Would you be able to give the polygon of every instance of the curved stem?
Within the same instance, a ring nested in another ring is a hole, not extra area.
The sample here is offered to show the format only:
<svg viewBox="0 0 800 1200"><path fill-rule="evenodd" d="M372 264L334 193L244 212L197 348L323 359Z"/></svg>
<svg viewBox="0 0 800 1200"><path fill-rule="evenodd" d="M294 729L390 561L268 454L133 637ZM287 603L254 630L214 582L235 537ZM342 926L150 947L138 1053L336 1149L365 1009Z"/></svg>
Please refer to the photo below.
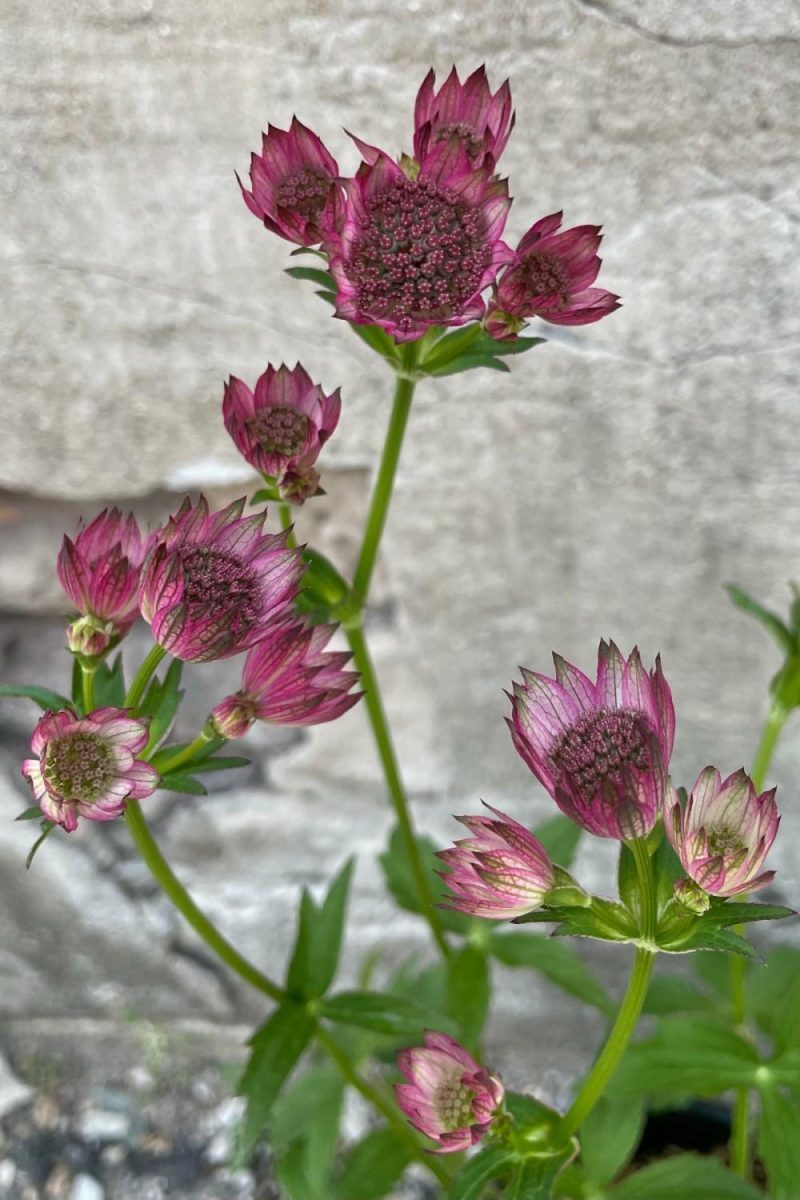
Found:
<svg viewBox="0 0 800 1200"><path fill-rule="evenodd" d="M205 748L208 743L216 737L204 727L196 738L188 745L161 764L158 769L161 776L171 773L178 767L189 761Z"/></svg>
<svg viewBox="0 0 800 1200"><path fill-rule="evenodd" d="M339 1069L344 1079L366 1099L377 1111L381 1113L407 1144L415 1159L427 1167L441 1183L447 1184L451 1178L443 1165L432 1155L425 1152L420 1145L405 1121L390 1103L358 1073L353 1065L324 1027L318 1026L316 1032L317 1039L326 1052Z"/></svg>
<svg viewBox="0 0 800 1200"><path fill-rule="evenodd" d="M238 975L256 989L278 1002L284 998L283 990L241 955L223 936L216 927L197 906L187 891L174 874L162 854L144 818L138 801L131 799L127 801L125 817L132 839L156 881L181 914L216 955Z"/></svg>
<svg viewBox="0 0 800 1200"><path fill-rule="evenodd" d="M359 673L364 691L364 700L372 726L390 797L414 878L418 897L436 943L444 956L449 957L450 949L444 934L415 836L412 822L372 662L361 627L351 627L346 630L356 669Z"/></svg>
<svg viewBox="0 0 800 1200"><path fill-rule="evenodd" d="M154 644L139 668L132 682L125 699L125 707L134 710L138 707L151 677L166 654L166 650L158 644Z"/></svg>

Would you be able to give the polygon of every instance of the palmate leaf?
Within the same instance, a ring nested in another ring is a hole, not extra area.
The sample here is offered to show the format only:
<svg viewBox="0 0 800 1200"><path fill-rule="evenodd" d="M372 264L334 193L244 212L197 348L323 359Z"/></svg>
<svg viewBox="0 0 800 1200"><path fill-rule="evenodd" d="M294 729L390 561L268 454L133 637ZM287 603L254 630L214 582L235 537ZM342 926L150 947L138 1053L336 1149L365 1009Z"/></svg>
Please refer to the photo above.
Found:
<svg viewBox="0 0 800 1200"><path fill-rule="evenodd" d="M581 1127L580 1134L581 1162L586 1178L599 1189L603 1187L616 1177L631 1157L640 1139L644 1118L641 1096L620 1099L602 1098Z"/></svg>
<svg viewBox="0 0 800 1200"><path fill-rule="evenodd" d="M759 1152L766 1165L770 1200L797 1200L800 1175L800 1103L774 1086L761 1090L761 1115L759 1123Z"/></svg>
<svg viewBox="0 0 800 1200"><path fill-rule="evenodd" d="M763 1192L728 1169L715 1158L687 1154L674 1156L642 1168L608 1191L609 1200L764 1200Z"/></svg>
<svg viewBox="0 0 800 1200"><path fill-rule="evenodd" d="M698 1095L711 1096L733 1087L753 1086L761 1062L756 1048L733 1031L709 1018L697 1017L663 1018L653 1037L629 1048L610 1085L610 1094L614 1096L640 1095L650 1092L683 1093L692 1092Z"/></svg>

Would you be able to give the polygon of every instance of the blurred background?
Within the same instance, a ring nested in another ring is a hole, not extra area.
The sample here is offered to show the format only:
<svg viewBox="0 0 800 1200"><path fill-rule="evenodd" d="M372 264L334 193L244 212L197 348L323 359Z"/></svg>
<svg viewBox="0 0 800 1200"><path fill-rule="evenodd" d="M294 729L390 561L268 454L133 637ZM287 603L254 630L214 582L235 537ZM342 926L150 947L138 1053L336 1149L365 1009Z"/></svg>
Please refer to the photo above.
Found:
<svg viewBox="0 0 800 1200"><path fill-rule="evenodd" d="M53 569L61 535L111 502L130 508L157 525L189 490L221 504L254 486L226 434L220 416L223 380L231 372L252 383L268 364L301 362L328 390L342 386L343 418L320 463L327 495L299 512L297 532L351 568L389 410L392 379L307 285L286 277L291 245L267 233L243 206L236 182L268 121L285 129L294 112L323 138L347 174L359 160L342 127L393 153L410 149L414 95L430 64L441 81L455 62L463 77L485 61L493 87L510 76L518 122L501 164L515 199L506 235L512 245L536 218L563 208L566 224L603 224L601 285L621 294L625 307L595 327L530 330L552 339L501 374L476 371L419 387L379 564L369 631L418 825L443 845L458 833L451 816L486 800L533 824L552 808L509 744L504 693L519 664L548 672L551 648L591 671L600 636L661 656L679 711L674 776L686 784L710 761L726 772L751 762L779 653L759 628L731 606L722 586L732 580L785 611L800 538L797 272L800 220L797 155L800 9L792 0L486 0L481 5L428 0L226 0L2 0L2 432L0 448L0 678L66 687L65 607ZM247 1024L259 1019L259 1001L216 967L158 893L119 824L51 838L27 875L31 826L10 824L29 797L18 770L36 714L31 704L2 703L0 894L0 1195L62 1197L254 1196L252 1179L222 1170L236 1107L226 1097ZM391 824L365 713L359 706L338 723L306 732L259 729L245 743L253 767L215 783L207 799L158 794L147 806L173 866L235 945L276 975L287 955L300 885L323 885L350 852L360 855L345 970L352 980L365 953L379 945L387 967L427 950L422 925L390 908L376 861ZM560 1104L592 1054L603 1023L535 977L507 974L487 1039L487 1057L509 1082ZM796 902L800 855L797 722L789 724L771 770L784 814L773 897ZM192 736L214 702L238 685L237 661L195 669L180 733ZM613 846L585 842L577 871L591 885L607 889ZM626 951L603 946L588 958L613 991L625 976ZM141 626L125 650L133 661L148 645ZM157 1114L143 1143L142 1111L157 1096Z"/></svg>

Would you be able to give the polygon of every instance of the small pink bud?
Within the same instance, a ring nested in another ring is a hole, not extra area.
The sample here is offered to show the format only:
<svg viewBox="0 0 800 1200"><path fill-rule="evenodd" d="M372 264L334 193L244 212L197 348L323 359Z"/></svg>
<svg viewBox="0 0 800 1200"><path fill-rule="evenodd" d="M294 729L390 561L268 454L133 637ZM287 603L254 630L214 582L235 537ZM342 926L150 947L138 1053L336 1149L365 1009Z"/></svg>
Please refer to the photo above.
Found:
<svg viewBox="0 0 800 1200"><path fill-rule="evenodd" d="M398 1065L407 1082L395 1086L398 1104L415 1128L438 1143L435 1153L448 1153L466 1149L480 1141L490 1129L495 1118L499 1115L504 1096L504 1088L499 1079L491 1075L454 1039L442 1033L425 1033L425 1046L401 1051L398 1055Z"/></svg>

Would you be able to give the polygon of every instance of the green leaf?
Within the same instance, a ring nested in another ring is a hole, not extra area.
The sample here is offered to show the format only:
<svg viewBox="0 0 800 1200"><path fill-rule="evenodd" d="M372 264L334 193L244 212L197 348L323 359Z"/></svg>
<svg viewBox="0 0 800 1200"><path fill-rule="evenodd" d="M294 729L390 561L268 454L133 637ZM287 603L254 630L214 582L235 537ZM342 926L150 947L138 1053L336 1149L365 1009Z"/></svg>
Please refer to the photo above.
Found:
<svg viewBox="0 0 800 1200"><path fill-rule="evenodd" d="M632 1155L641 1137L644 1116L640 1097L634 1097L625 1100L601 1099L582 1126L580 1132L581 1158L585 1173L592 1183L602 1187L616 1177Z"/></svg>
<svg viewBox="0 0 800 1200"><path fill-rule="evenodd" d="M343 934L347 901L354 864L352 858L344 866L333 882L323 904L318 906L308 892L304 890L300 907L297 937L287 976L287 987L292 994L306 998L319 997L325 993L334 979L339 959Z"/></svg>
<svg viewBox="0 0 800 1200"><path fill-rule="evenodd" d="M735 605L756 618L788 655L794 653L796 648L794 638L790 630L778 615L766 609L740 588L729 583L726 588L731 599Z"/></svg>
<svg viewBox="0 0 800 1200"><path fill-rule="evenodd" d="M488 1015L490 1000L490 982L488 961L484 951L470 945L464 945L450 960L448 966L448 984L447 1011L458 1027L462 1039L469 1049L475 1048Z"/></svg>
<svg viewBox="0 0 800 1200"><path fill-rule="evenodd" d="M552 861L567 869L572 865L582 834L582 829L562 813L557 815L534 827L533 833L541 843Z"/></svg>
<svg viewBox="0 0 800 1200"><path fill-rule="evenodd" d="M179 772L174 772L160 777L159 788L184 794L204 796L208 794L203 784L190 776Z"/></svg>
<svg viewBox="0 0 800 1200"><path fill-rule="evenodd" d="M350 329L367 345L392 365L396 366L400 361L398 348L393 338L379 326L365 325L348 322Z"/></svg>
<svg viewBox="0 0 800 1200"><path fill-rule="evenodd" d="M757 951L743 938L729 929L720 928L712 924L706 926L698 925L688 936L682 935L672 940L659 937L659 946L664 950L670 952L685 953L697 950L711 950L728 953L735 953L758 963L763 961Z"/></svg>
<svg viewBox="0 0 800 1200"><path fill-rule="evenodd" d="M114 660L113 665L109 667L108 662L104 660L99 663L94 674L93 686L95 707L123 707L126 691L122 658L122 654L118 653Z"/></svg>
<svg viewBox="0 0 800 1200"><path fill-rule="evenodd" d="M242 756L222 756L218 755L208 758L202 758L185 765L195 774L210 773L249 766L252 760Z"/></svg>
<svg viewBox="0 0 800 1200"><path fill-rule="evenodd" d="M336 1185L336 1196L342 1200L380 1200L390 1191L405 1169L411 1158L407 1143L399 1138L397 1133L391 1129L385 1128L371 1132L352 1149L345 1159L341 1175Z"/></svg>
<svg viewBox="0 0 800 1200"><path fill-rule="evenodd" d="M285 273L294 279L311 281L322 287L326 292L336 292L336 285L331 274L327 271L317 268L299 266L285 269Z"/></svg>
<svg viewBox="0 0 800 1200"><path fill-rule="evenodd" d="M699 917L701 928L709 926L718 927L742 924L755 921L781 919L791 916L797 915L794 909L782 906L757 903L739 903L727 901L719 905L715 905Z"/></svg>
<svg viewBox="0 0 800 1200"><path fill-rule="evenodd" d="M761 1114L759 1122L759 1152L766 1166L771 1200L797 1200L800 1183L800 1104L774 1087L763 1089L761 1096Z"/></svg>
<svg viewBox="0 0 800 1200"><path fill-rule="evenodd" d="M528 967L538 971L565 991L608 1014L615 1012L615 1005L602 986L584 964L575 950L570 945L532 933L515 932L507 933L491 931L489 945L490 952L500 961L512 967Z"/></svg>
<svg viewBox="0 0 800 1200"><path fill-rule="evenodd" d="M313 1197L329 1200L332 1187L330 1178L335 1159L345 1085L338 1070L328 1062L308 1070L280 1094L274 1105L269 1123L269 1141L278 1158L293 1156L288 1168L293 1179L284 1181L280 1169L278 1173L288 1190L296 1189L299 1178L305 1181L307 1193L298 1195L298 1200L309 1200Z"/></svg>
<svg viewBox="0 0 800 1200"><path fill-rule="evenodd" d="M619 1096L652 1092L693 1093L704 1096L711 1096L733 1087L752 1086L760 1061L756 1049L739 1035L706 1017L663 1018L652 1038L629 1048L610 1086L611 1094Z"/></svg>
<svg viewBox="0 0 800 1200"><path fill-rule="evenodd" d="M40 820L43 814L39 806L37 804L26 809L15 818L15 821Z"/></svg>
<svg viewBox="0 0 800 1200"><path fill-rule="evenodd" d="M388 850L379 857L388 888L396 902L403 909L418 914L422 912L418 897L415 879L406 852L404 840L399 828L395 827L391 834ZM444 884L438 873L442 866L441 861L436 856L434 843L427 837L422 836L416 838L421 860L429 880L434 897L446 897ZM439 911L440 920L445 929L465 936L470 930L470 918L462 913L442 908Z"/></svg>
<svg viewBox="0 0 800 1200"><path fill-rule="evenodd" d="M634 917L638 919L640 908L639 882L635 858L632 852L627 845L621 842L617 873L618 893L622 903Z"/></svg>
<svg viewBox="0 0 800 1200"><path fill-rule="evenodd" d="M449 1195L449 1200L481 1200L485 1189L490 1182L508 1178L518 1160L510 1148L503 1145L487 1146L468 1161L451 1183Z"/></svg>
<svg viewBox="0 0 800 1200"><path fill-rule="evenodd" d="M396 1037L418 1038L425 1030L433 1027L452 1034L457 1032L452 1022L446 1021L440 1016L400 997L365 991L347 991L324 999L319 1007L319 1014L336 1023L349 1025Z"/></svg>
<svg viewBox="0 0 800 1200"><path fill-rule="evenodd" d="M764 1200L762 1192L726 1168L717 1159L687 1154L673 1156L645 1167L615 1186L610 1193L614 1200Z"/></svg>
<svg viewBox="0 0 800 1200"><path fill-rule="evenodd" d="M794 1047L800 1047L800 949L780 944L769 951L765 970L749 972L746 979L747 995L747 1012L753 1014L760 1027L773 1041L779 1053Z"/></svg>
<svg viewBox="0 0 800 1200"><path fill-rule="evenodd" d="M328 1200L329 1190L323 1191L311 1180L307 1158L307 1141L299 1139L281 1153L276 1152L274 1169L283 1194L291 1200Z"/></svg>
<svg viewBox="0 0 800 1200"><path fill-rule="evenodd" d="M239 1084L238 1093L247 1099L247 1112L240 1131L238 1159L245 1161L266 1126L272 1106L289 1074L306 1049L313 1035L315 1022L307 1010L285 1001L254 1035L251 1042L252 1051Z"/></svg>
<svg viewBox="0 0 800 1200"><path fill-rule="evenodd" d="M658 846L652 855L651 860L656 881L656 895L659 918L673 902L675 897L674 885L677 880L685 875L680 860L666 837L662 836Z"/></svg>
<svg viewBox="0 0 800 1200"><path fill-rule="evenodd" d="M673 974L653 978L649 987L644 1008L645 1013L657 1015L666 1015L675 1013L714 1010L716 1006L715 1001L688 980Z"/></svg>
<svg viewBox="0 0 800 1200"><path fill-rule="evenodd" d="M433 374L439 369L457 360L477 341L481 333L481 326L477 322L462 327L441 337L422 357L418 365L421 370Z"/></svg>
<svg viewBox="0 0 800 1200"><path fill-rule="evenodd" d="M558 1153L525 1157L515 1162L508 1187L503 1194L503 1200L551 1200L553 1184L565 1163L572 1157L573 1149L570 1145Z"/></svg>
<svg viewBox="0 0 800 1200"><path fill-rule="evenodd" d="M156 678L152 680L139 711L151 718L147 751L152 754L153 749L161 744L171 728L183 695L180 686L183 664L180 660L175 659L169 666L165 674L163 682Z"/></svg>
<svg viewBox="0 0 800 1200"><path fill-rule="evenodd" d="M468 353L441 367L429 370L428 374L437 377L448 376L475 368L487 368L507 373L509 372L509 368L501 359L484 356L483 354L472 354Z"/></svg>
<svg viewBox="0 0 800 1200"><path fill-rule="evenodd" d="M75 706L72 701L56 692L44 687L23 685L1 685L0 690L0 698L24 698L33 700L44 712L53 711L68 710L75 711Z"/></svg>
<svg viewBox="0 0 800 1200"><path fill-rule="evenodd" d="M483 331L483 340L479 342L479 349L485 350L493 355L506 356L518 355L524 353L537 346L546 343L547 339L535 337L518 337L514 339L495 340Z"/></svg>
<svg viewBox="0 0 800 1200"><path fill-rule="evenodd" d="M340 603L349 595L350 587L347 581L327 557L307 547L303 552L303 560L307 565L302 582L303 593L307 592L315 599L332 607Z"/></svg>
<svg viewBox="0 0 800 1200"><path fill-rule="evenodd" d="M520 924L554 922L557 926L553 934L558 937L571 935L595 938L599 940L621 942L636 940L638 933L637 927L628 910L618 903L593 896L590 908L555 906L536 911L514 919L512 924Z"/></svg>

